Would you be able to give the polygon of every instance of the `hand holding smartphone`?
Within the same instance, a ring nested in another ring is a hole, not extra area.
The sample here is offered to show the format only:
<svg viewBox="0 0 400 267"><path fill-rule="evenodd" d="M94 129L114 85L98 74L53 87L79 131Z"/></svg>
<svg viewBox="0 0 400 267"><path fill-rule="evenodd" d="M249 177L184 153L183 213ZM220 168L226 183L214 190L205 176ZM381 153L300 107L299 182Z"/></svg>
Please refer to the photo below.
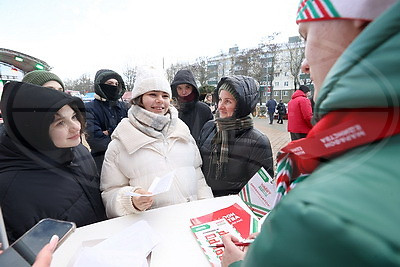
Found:
<svg viewBox="0 0 400 267"><path fill-rule="evenodd" d="M14 257L17 262L21 262L21 258L27 263L31 265L33 264L38 254L43 247L50 242L52 236L56 235L59 237L59 241L57 247L65 240L67 236L75 230L76 226L73 222L69 222L52 219L47 218L40 221L22 236L12 244L10 246L0 257L0 265L3 266L2 263L8 263L11 261L3 261L6 254L8 260L12 260ZM21 266L28 266L26 265L18 265ZM18 266L13 264L12 266Z"/></svg>

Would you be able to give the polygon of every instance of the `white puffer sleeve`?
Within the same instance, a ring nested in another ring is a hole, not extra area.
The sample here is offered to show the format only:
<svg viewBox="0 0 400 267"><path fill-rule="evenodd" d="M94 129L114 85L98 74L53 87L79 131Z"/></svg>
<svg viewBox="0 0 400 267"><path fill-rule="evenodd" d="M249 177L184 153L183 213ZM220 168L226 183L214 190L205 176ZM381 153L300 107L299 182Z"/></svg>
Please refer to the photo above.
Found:
<svg viewBox="0 0 400 267"><path fill-rule="evenodd" d="M118 165L119 160L118 159L124 149L119 140L113 139L110 143L106 152L102 169L100 186L102 198L106 211L107 217L110 218L141 212L133 207L131 200L131 196L127 195L128 192L132 192L140 187L134 187L129 185L129 178L122 173Z"/></svg>

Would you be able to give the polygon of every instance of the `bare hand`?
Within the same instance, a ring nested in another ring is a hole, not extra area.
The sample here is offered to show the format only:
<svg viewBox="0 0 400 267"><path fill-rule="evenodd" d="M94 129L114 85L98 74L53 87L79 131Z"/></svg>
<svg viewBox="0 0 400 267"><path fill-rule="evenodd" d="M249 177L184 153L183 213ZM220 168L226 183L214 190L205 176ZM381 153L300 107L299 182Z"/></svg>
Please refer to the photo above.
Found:
<svg viewBox="0 0 400 267"><path fill-rule="evenodd" d="M247 239L254 239L258 236L259 232L255 232L257 233L253 233L249 235Z"/></svg>
<svg viewBox="0 0 400 267"><path fill-rule="evenodd" d="M244 259L245 255L244 251L234 244L234 242L239 242L239 240L235 237L229 234L222 236L222 241L224 245L224 252L222 256L222 267L226 267L233 263Z"/></svg>
<svg viewBox="0 0 400 267"><path fill-rule="evenodd" d="M109 134L108 130L104 130L106 131L103 131L103 134L108 136Z"/></svg>
<svg viewBox="0 0 400 267"><path fill-rule="evenodd" d="M58 236L54 235L51 239L49 243L43 247L37 256L35 261L33 265L31 266L36 267L49 267L51 263L52 259L52 255L57 245L59 238Z"/></svg>
<svg viewBox="0 0 400 267"><path fill-rule="evenodd" d="M257 233L253 233L249 235L247 239L254 239L258 236L259 232L255 232ZM246 253L249 247L250 246L245 246L247 247L244 247L243 251Z"/></svg>
<svg viewBox="0 0 400 267"><path fill-rule="evenodd" d="M149 209L152 205L153 201L153 197L151 196L143 196L135 197L137 196L132 196L131 199L133 206L137 209L141 211L143 211ZM143 189L137 189L133 192L137 193L142 194L149 194L151 193Z"/></svg>

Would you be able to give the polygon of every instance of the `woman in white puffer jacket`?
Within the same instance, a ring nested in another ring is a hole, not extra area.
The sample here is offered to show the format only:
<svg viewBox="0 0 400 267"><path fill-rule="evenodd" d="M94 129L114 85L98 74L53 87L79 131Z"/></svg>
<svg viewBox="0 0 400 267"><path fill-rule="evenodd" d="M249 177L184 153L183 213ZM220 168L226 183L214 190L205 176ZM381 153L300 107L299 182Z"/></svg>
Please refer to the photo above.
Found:
<svg viewBox="0 0 400 267"><path fill-rule="evenodd" d="M122 120L112 134L112 140L106 152L101 175L101 187L103 200L108 218L141 212L150 208L155 208L207 198L213 197L211 190L205 181L201 168L202 162L201 157L195 142L186 124L179 119L177 110L170 103L171 90L169 84L162 72L150 67L138 69L137 76L132 95L132 106L128 112L128 117ZM172 172L174 176L170 191L154 196L129 196L129 192L144 194L148 193L147 190L156 177L161 177Z"/></svg>

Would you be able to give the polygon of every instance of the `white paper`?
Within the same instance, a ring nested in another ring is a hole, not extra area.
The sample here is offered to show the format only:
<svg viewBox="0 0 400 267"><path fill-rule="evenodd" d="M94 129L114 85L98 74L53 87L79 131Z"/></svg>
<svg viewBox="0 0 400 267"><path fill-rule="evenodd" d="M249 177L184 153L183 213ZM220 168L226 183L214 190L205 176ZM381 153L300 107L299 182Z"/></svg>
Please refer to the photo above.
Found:
<svg viewBox="0 0 400 267"><path fill-rule="evenodd" d="M153 196L162 193L167 192L170 188L173 181L174 176L174 172L171 172L160 178L158 177L155 178L150 186L147 191L152 193L150 194L141 194L133 192L128 192L127 195L134 196Z"/></svg>
<svg viewBox="0 0 400 267"><path fill-rule="evenodd" d="M102 267L121 266L136 266L143 267L148 266L147 257L153 249L159 242L159 237L148 224L146 221L142 220L138 222L120 232L92 247L84 247L78 257L73 267L93 267L98 266Z"/></svg>

